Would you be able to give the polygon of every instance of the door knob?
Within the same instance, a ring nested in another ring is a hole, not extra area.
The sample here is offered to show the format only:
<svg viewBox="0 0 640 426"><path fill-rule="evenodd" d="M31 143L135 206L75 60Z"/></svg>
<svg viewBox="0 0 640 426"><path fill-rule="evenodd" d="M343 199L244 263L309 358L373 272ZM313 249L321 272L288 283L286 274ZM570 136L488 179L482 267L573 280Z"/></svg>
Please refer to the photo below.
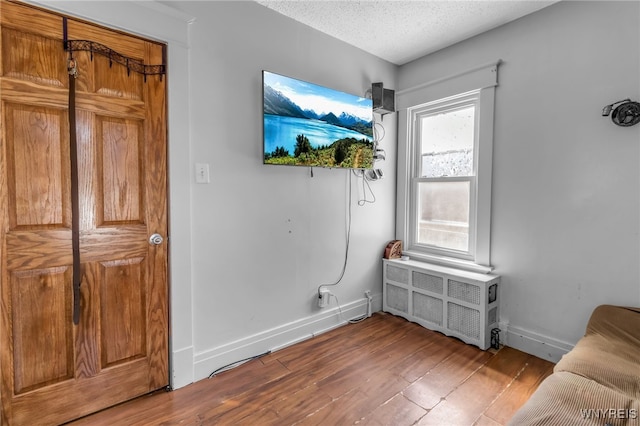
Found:
<svg viewBox="0 0 640 426"><path fill-rule="evenodd" d="M152 245L159 245L163 243L164 239L161 234L155 233L149 237L149 243Z"/></svg>

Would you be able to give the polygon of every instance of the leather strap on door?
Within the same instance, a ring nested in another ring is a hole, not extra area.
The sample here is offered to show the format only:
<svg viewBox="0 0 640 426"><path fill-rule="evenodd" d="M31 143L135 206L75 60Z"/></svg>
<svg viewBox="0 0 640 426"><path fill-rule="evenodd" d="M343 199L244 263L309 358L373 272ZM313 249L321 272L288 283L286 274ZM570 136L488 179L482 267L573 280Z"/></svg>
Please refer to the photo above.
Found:
<svg viewBox="0 0 640 426"><path fill-rule="evenodd" d="M70 161L71 189L71 205L72 215L71 219L72 225L72 243L73 265L72 273L73 293L73 323L77 325L80 319L80 302L81 296L80 289L82 277L80 258L79 217L79 198L78 167L76 123L75 93L76 89L77 65L72 51L67 49L67 20L63 17L63 35L65 46L65 50L69 52L67 67L69 78L68 121L69 120Z"/></svg>
<svg viewBox="0 0 640 426"><path fill-rule="evenodd" d="M68 61L69 85L69 101L68 105L69 121L69 128L71 179L72 239L73 265L73 323L78 325L80 317L80 289L82 277L80 259L79 222L79 196L77 146L76 124L75 101L75 84L77 73L76 62L70 54Z"/></svg>
<svg viewBox="0 0 640 426"><path fill-rule="evenodd" d="M115 62L126 67L128 74L132 71L143 75L146 83L148 75L158 75L161 81L166 71L166 46L163 46L163 63L156 65L148 65L137 59L127 57L99 43L86 40L68 40L67 18L63 16L63 48L68 53L69 97L68 107L71 171L71 191L72 225L73 275L73 323L78 325L80 317L80 301L81 297L80 290L82 276L80 258L79 223L79 199L77 144L76 128L75 93L76 89L77 65L73 55L73 51L88 51L92 61L94 53L108 57L110 66Z"/></svg>

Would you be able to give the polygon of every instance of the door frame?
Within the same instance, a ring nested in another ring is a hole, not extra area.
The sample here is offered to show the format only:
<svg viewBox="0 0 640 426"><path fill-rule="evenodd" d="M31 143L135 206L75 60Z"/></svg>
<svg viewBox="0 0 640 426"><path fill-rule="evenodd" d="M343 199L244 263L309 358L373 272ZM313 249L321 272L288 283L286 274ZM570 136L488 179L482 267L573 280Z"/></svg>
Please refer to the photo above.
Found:
<svg viewBox="0 0 640 426"><path fill-rule="evenodd" d="M189 61L188 26L196 18L168 6L153 2L84 2L49 0L23 0L23 2L140 36L167 44L167 65L169 70L167 78L168 156L168 230L168 243L169 325L170 329L169 352L169 373L170 387L174 390L194 382L194 350L192 337L193 327L191 249L190 190L184 190L191 187L191 152L189 118ZM186 141L188 149L184 149Z"/></svg>

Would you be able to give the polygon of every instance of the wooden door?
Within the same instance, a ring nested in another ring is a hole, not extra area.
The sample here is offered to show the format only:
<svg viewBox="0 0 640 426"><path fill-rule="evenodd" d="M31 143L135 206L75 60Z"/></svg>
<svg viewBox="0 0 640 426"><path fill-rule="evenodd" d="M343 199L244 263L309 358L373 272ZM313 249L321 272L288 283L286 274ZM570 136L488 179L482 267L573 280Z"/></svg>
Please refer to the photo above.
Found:
<svg viewBox="0 0 640 426"><path fill-rule="evenodd" d="M2 424L58 424L168 385L168 303L166 242L154 246L147 241L152 233L167 235L166 129L165 78L155 75L144 76L102 54L85 51L72 52L78 64L76 107L80 255L82 276L79 324L73 323L71 178L69 138L67 53L63 47L63 17L22 4L0 0L0 263L0 351ZM163 63L163 45L69 18L67 39L93 41L146 65Z"/></svg>

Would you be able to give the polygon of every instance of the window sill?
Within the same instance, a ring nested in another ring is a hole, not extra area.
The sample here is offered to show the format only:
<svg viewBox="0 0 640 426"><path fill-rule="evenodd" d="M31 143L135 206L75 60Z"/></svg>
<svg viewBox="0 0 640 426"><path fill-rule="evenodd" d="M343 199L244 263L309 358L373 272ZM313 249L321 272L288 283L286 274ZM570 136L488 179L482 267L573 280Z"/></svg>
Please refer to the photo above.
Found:
<svg viewBox="0 0 640 426"><path fill-rule="evenodd" d="M403 251L403 256L409 256L412 260L425 262L458 269L487 274L493 271L493 267L489 266L481 265L471 261L444 256L433 255L412 251Z"/></svg>

